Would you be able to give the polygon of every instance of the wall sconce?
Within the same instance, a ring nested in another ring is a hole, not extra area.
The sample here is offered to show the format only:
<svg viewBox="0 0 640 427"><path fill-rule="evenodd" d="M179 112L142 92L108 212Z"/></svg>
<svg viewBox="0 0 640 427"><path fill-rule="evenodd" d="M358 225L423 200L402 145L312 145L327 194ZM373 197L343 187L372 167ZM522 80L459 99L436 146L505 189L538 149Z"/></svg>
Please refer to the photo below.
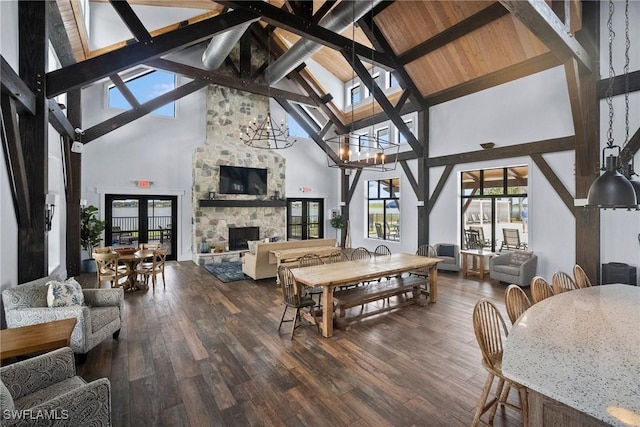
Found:
<svg viewBox="0 0 640 427"><path fill-rule="evenodd" d="M87 199L80 199L80 206L81 208L85 208L87 205Z"/></svg>
<svg viewBox="0 0 640 427"><path fill-rule="evenodd" d="M47 194L45 200L45 223L46 231L50 231L52 226L52 222L55 210L55 201L56 197L55 194Z"/></svg>

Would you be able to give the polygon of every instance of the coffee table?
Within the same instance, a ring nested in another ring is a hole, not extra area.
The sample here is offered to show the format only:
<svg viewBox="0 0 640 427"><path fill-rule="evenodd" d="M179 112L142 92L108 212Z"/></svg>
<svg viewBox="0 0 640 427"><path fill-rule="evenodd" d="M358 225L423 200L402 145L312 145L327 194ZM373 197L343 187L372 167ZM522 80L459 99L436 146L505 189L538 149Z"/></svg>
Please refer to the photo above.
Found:
<svg viewBox="0 0 640 427"><path fill-rule="evenodd" d="M478 276L482 281L488 269L485 268L488 259L496 255L494 252L476 249L468 249L466 250L460 250L460 254L462 258L462 268L464 276L474 275ZM470 266L469 264L469 257L472 261Z"/></svg>
<svg viewBox="0 0 640 427"><path fill-rule="evenodd" d="M0 330L0 361L8 358L50 351L70 345L71 334L76 324L76 318L69 318L55 321L21 327Z"/></svg>

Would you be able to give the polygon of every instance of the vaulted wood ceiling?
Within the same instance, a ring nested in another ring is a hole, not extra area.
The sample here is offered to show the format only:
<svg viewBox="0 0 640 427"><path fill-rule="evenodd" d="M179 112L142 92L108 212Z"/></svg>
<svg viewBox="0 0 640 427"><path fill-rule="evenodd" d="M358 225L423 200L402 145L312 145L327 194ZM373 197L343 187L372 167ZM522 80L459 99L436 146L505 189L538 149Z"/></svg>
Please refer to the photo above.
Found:
<svg viewBox="0 0 640 427"><path fill-rule="evenodd" d="M561 64L561 58L550 54L549 47L512 13L499 1L406 1L384 2L374 8L374 16L365 15L355 27L351 26L342 32L342 36L357 43L385 54L393 60L404 88L413 91L403 96L402 103L413 104L413 110L448 99L458 89L460 95L466 94L464 87L475 82L478 91L482 86L481 81L502 74L499 82ZM79 62L117 50L132 42L127 33L119 43L91 51L78 0L56 0L75 60ZM185 22L180 22L158 29L149 30L150 35L154 37L226 12L234 7L243 8L248 2L234 2L198 0L128 0L129 5L193 8L194 16ZM313 55L313 59L345 83L356 75L344 52L325 46ZM315 22L320 18L310 14L324 14L341 2L335 1L313 0L312 12L299 1L269 0L270 4L288 13ZM270 25L282 49L287 49L305 35L263 18L262 26ZM354 112L343 112L339 106L329 103L332 110L343 123L365 119L373 114L380 114L382 109L379 105L364 107ZM580 1L570 0L571 19L562 19L558 22L568 22L572 33L580 29ZM326 94L321 82L307 72L307 78L321 96ZM394 106L403 95L398 93L388 99ZM558 3L562 6L553 8L564 14L564 2L547 2L551 5ZM371 67L366 58L362 57L366 68Z"/></svg>

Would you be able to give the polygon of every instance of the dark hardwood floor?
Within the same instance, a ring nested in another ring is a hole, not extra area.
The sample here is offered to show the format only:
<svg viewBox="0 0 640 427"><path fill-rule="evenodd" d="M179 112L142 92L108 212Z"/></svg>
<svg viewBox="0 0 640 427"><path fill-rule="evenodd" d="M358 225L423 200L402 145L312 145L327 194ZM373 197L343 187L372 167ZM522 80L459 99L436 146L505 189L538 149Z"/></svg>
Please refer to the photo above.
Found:
<svg viewBox="0 0 640 427"><path fill-rule="evenodd" d="M285 425L290 426L469 426L486 377L473 331L471 314L476 301L484 296L496 302L508 323L503 300L505 286L494 281L467 279L456 273L440 272L438 303L425 306L409 306L366 319L345 330L337 330L332 338L323 338L312 325L297 329L294 340L289 340L290 322L278 334L277 327L284 306L274 280L221 283L204 269L189 261L169 263L166 269L166 290L159 283L154 290L125 293L124 323L119 340L108 339L89 352L86 363L78 368L78 374L88 380L108 376L112 389L112 413L114 426L172 425L199 426ZM519 413L507 409L496 414L495 426L521 426ZM78 280L86 287L95 287L95 275L83 274Z"/></svg>

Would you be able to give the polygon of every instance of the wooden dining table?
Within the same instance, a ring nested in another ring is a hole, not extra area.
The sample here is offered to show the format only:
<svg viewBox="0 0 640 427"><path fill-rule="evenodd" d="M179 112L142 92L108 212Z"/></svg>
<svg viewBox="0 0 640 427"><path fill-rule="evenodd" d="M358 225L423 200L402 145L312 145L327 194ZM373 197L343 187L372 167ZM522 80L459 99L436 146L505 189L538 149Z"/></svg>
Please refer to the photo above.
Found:
<svg viewBox="0 0 640 427"><path fill-rule="evenodd" d="M323 287L322 302L322 333L324 337L331 337L333 333L333 294L335 287L360 282L375 280L419 269L429 269L429 298L434 304L437 300L437 265L440 259L421 256L413 254L399 253L386 256L375 256L368 260L347 261L335 263L331 263L308 267L290 269L297 282L309 287Z"/></svg>
<svg viewBox="0 0 640 427"><path fill-rule="evenodd" d="M119 254L118 260L127 265L129 270L127 281L125 283L125 289L130 290L146 289L149 286L137 282L135 270L138 264L153 257L153 251L144 249L130 254Z"/></svg>

